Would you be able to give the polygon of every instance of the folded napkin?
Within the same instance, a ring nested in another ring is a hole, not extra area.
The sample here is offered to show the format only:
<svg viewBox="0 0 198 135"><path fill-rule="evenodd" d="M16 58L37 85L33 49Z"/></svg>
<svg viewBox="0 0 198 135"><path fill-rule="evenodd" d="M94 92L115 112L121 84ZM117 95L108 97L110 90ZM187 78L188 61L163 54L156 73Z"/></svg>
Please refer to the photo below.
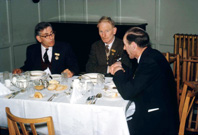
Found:
<svg viewBox="0 0 198 135"><path fill-rule="evenodd" d="M10 94L12 92L10 90L1 83L0 84L0 96L3 95Z"/></svg>
<svg viewBox="0 0 198 135"><path fill-rule="evenodd" d="M72 85L73 85L73 91L71 95L70 102L71 103L73 104L77 102L77 100L83 97L83 96L80 91L79 88L79 83L80 83L78 79L74 79L74 81Z"/></svg>

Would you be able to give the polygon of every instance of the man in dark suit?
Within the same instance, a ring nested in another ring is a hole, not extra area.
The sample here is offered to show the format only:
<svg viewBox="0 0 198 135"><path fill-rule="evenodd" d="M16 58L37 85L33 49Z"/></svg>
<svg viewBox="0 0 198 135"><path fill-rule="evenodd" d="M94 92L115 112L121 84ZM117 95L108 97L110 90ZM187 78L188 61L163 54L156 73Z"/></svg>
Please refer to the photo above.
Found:
<svg viewBox="0 0 198 135"><path fill-rule="evenodd" d="M122 66L120 62L114 63L110 68L110 73L114 75L113 80L119 92L123 98L127 100L134 101L136 109L134 115L132 115L132 119L128 121L129 130L132 135L178 135L179 120L177 103L176 92L176 87L171 67L162 54L158 51L150 47L149 38L148 34L141 28L136 27L128 30L125 35L123 39L124 43L124 48L128 54L131 59L136 58L139 63L136 70L134 74L131 74L127 68Z"/></svg>
<svg viewBox="0 0 198 135"><path fill-rule="evenodd" d="M79 70L76 57L74 54L70 45L66 43L60 42L55 41L55 34L52 28L51 24L50 24L46 22L42 22L38 24L37 24L35 28L35 34L36 38L39 43L37 44L31 45L27 47L26 58L25 64L20 69L16 69L12 72L15 73L21 73L22 71L41 70L42 70L48 73L55 74L59 74L62 72L66 72L68 75L68 77L71 77L79 72Z"/></svg>
<svg viewBox="0 0 198 135"><path fill-rule="evenodd" d="M98 73L109 74L109 66L113 64L113 63L117 61L117 59L121 58L123 63L130 67L131 67L131 63L125 51L123 51L123 41L115 37L115 35L117 31L117 29L113 20L109 17L104 16L98 21L98 25L97 25L101 39L102 40L100 40L96 42L92 45L88 61L86 65L86 72Z"/></svg>

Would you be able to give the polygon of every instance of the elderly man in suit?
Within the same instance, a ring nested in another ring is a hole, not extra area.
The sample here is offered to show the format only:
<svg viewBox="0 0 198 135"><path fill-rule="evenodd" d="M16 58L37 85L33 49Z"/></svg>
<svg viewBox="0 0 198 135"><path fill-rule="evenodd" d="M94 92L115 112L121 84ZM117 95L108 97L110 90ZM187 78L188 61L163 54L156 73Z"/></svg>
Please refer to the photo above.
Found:
<svg viewBox="0 0 198 135"><path fill-rule="evenodd" d="M142 29L137 27L135 27L128 30L125 34L123 39L124 43L124 48L128 54L131 59L136 58L139 63L136 70L134 74L131 74L127 68L122 66L120 62L114 63L110 68L110 73L114 75L113 80L119 92L124 99L134 101L136 108L134 115L132 115L132 119L128 121L129 130L132 135L177 135L178 133L179 122L177 102L176 93L176 87L171 67L163 55L158 51L150 47L149 38L148 34Z"/></svg>
<svg viewBox="0 0 198 135"><path fill-rule="evenodd" d="M15 73L21 73L22 71L41 70L45 71L48 73L55 74L59 74L62 72L66 72L68 75L68 77L71 77L79 72L79 70L76 57L74 54L70 45L66 43L60 42L55 41L55 34L50 23L45 22L41 22L36 25L35 30L35 34L36 38L39 43L38 44L34 44L27 47L26 58L25 64L20 69L16 69L12 72Z"/></svg>
<svg viewBox="0 0 198 135"><path fill-rule="evenodd" d="M86 72L98 73L102 73L106 75L110 74L109 73L109 67L120 58L124 64L130 67L132 66L132 65L125 51L123 51L123 41L116 37L115 36L117 29L113 20L109 17L104 16L99 19L97 27L98 27L99 34L101 38L101 40L97 41L93 44L92 44L90 53L88 61L86 65Z"/></svg>

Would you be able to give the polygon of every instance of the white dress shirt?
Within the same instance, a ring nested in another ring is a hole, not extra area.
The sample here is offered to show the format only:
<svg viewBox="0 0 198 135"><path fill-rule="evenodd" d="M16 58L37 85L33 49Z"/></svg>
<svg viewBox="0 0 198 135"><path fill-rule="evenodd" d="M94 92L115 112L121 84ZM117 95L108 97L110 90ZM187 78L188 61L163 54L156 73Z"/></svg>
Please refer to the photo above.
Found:
<svg viewBox="0 0 198 135"><path fill-rule="evenodd" d="M52 47L49 47L47 52L49 60L50 63L52 59ZM43 58L45 51L46 53L46 48L42 45L41 44L41 48L42 58L44 62L44 58ZM51 72L48 66L46 70L43 71L46 72L47 74L51 74Z"/></svg>

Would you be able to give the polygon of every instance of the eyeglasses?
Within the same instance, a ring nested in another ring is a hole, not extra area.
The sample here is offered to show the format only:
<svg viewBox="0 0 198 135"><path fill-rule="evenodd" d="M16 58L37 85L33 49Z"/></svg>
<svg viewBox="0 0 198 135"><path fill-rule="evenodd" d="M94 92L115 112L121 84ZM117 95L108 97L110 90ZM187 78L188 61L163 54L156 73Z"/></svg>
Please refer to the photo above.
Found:
<svg viewBox="0 0 198 135"><path fill-rule="evenodd" d="M51 34L43 36L40 35L40 37L43 37L47 39L51 39L49 38L55 35L55 32L52 32Z"/></svg>

